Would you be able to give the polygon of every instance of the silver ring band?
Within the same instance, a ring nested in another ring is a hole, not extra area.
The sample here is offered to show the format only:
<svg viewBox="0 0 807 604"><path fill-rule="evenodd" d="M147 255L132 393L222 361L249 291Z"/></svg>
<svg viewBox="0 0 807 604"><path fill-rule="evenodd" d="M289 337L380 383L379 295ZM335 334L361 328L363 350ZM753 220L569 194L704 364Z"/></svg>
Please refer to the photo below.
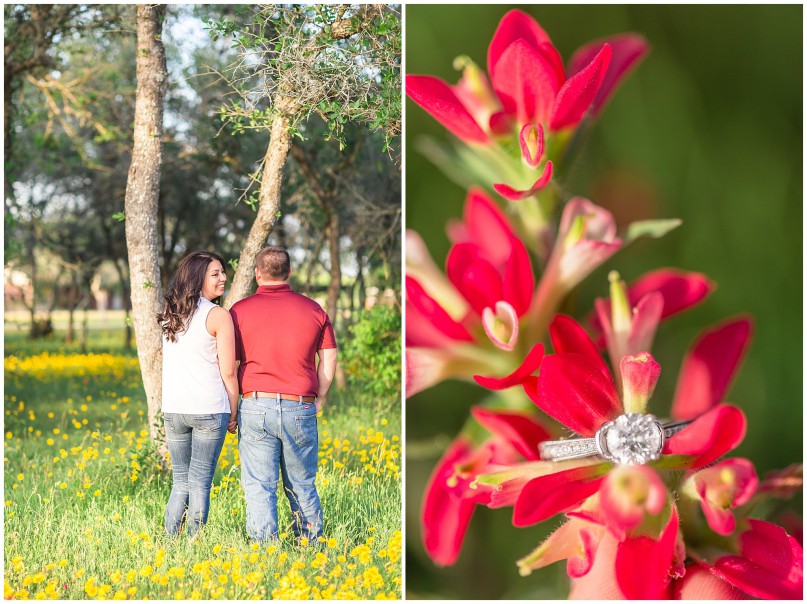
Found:
<svg viewBox="0 0 807 604"><path fill-rule="evenodd" d="M540 459L551 461L559 461L597 456L615 463L627 465L640 465L659 458L667 439L685 428L692 420L673 422L662 425L652 414L626 414L604 424L598 429L594 437L568 439L542 442L539 446Z"/></svg>

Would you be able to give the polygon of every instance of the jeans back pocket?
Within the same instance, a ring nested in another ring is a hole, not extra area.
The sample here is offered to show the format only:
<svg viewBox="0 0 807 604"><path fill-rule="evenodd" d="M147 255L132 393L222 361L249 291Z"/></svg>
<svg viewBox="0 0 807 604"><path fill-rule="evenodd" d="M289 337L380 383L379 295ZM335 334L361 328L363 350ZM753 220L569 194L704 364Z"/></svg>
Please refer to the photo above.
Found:
<svg viewBox="0 0 807 604"><path fill-rule="evenodd" d="M259 441L265 438L268 434L265 427L265 419L266 413L264 412L240 409L238 420L241 434L245 439L252 441Z"/></svg>
<svg viewBox="0 0 807 604"><path fill-rule="evenodd" d="M295 417L295 423L296 429L293 436L297 445L301 447L305 447L313 445L316 446L318 438L317 421L316 415L299 415Z"/></svg>

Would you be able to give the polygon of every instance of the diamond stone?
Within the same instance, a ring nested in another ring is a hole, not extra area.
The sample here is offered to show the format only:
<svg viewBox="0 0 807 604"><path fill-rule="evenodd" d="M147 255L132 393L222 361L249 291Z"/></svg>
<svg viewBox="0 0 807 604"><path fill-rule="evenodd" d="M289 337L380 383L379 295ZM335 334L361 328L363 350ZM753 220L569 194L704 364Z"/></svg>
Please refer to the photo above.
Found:
<svg viewBox="0 0 807 604"><path fill-rule="evenodd" d="M629 465L639 465L658 458L662 450L663 436L661 428L654 416L647 414L630 413L619 417L603 426L598 433L597 437L603 452L605 456L609 457L618 464Z"/></svg>

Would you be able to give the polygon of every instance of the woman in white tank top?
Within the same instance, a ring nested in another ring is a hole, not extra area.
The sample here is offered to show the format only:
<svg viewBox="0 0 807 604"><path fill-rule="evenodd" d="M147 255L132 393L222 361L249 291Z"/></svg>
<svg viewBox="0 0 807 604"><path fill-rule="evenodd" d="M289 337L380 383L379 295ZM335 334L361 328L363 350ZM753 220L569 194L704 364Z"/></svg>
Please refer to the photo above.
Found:
<svg viewBox="0 0 807 604"><path fill-rule="evenodd" d="M157 317L163 332L162 410L164 415L167 444L171 455L173 481L165 515L165 530L170 535L180 534L184 521L189 535L194 536L207 520L212 480L227 431L235 433L238 402L238 388L236 372L234 327L229 313L211 301L223 295L226 276L222 258L210 252L196 251L181 260L165 298L163 310Z"/></svg>

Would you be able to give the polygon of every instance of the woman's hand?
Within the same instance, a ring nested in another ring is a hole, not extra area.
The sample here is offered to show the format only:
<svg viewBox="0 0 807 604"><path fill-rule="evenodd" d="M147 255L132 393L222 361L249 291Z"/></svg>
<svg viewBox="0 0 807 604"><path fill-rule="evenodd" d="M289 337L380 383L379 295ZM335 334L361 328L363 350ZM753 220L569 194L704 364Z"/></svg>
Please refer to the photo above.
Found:
<svg viewBox="0 0 807 604"><path fill-rule="evenodd" d="M231 414L228 424L228 432L232 434L236 434L238 426L237 421L237 413L235 414Z"/></svg>

